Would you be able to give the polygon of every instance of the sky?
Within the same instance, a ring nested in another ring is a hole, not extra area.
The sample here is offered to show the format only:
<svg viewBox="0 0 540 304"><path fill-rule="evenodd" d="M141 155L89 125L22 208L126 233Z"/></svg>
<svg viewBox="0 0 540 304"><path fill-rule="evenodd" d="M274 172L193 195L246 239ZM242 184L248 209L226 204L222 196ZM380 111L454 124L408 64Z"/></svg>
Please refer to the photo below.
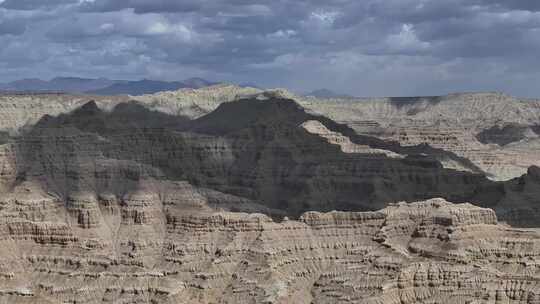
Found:
<svg viewBox="0 0 540 304"><path fill-rule="evenodd" d="M265 87L280 87L302 92L325 88L341 93L359 96L404 96L433 95L469 91L500 91L520 97L540 97L540 1L536 0L130 0L0 0L0 83L23 78L49 79L58 76L101 77L116 79L133 79L180 80L191 77L200 77L215 81L256 84Z"/></svg>

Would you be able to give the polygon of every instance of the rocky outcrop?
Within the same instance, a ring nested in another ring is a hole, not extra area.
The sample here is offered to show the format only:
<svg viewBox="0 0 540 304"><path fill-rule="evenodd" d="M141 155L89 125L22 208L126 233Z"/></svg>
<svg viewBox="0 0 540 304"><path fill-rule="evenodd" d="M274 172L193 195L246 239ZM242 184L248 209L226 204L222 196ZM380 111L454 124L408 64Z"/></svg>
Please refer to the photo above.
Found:
<svg viewBox="0 0 540 304"><path fill-rule="evenodd" d="M472 93L470 94L454 94L437 97L429 97L362 99L330 99L298 98L303 106L315 113L323 114L334 120L347 124L358 133L398 141L401 145L410 146L425 144L448 151L470 160L485 172L492 180L506 180L521 176L532 165L540 165L540 151L535 144L527 144L528 141L535 140L539 135L533 131L540 121L540 102L533 100L520 100L498 93ZM451 162L442 163L449 168L468 170ZM526 142L521 145L511 145L519 142Z"/></svg>
<svg viewBox="0 0 540 304"><path fill-rule="evenodd" d="M50 94L18 95L0 95L0 102L0 130L15 133L25 125L34 123L46 114L53 115L69 112L82 105L90 99L94 99L101 110L110 110L120 103L125 102L130 98L137 100L148 108L162 113L190 118L198 118L213 111L222 103L251 96L262 98L286 98L295 100L310 112L324 115L338 122L346 124L361 134L399 142L403 146L413 146L427 144L434 148L445 150L470 161L493 180L506 180L521 176L532 165L540 165L538 145L533 142L540 141L537 130L540 123L540 102L533 100L520 100L498 93L453 94L439 97L385 98L322 98L296 96L284 90L263 91L252 88L245 88L228 85L217 85L199 89L184 89L173 92L165 92L148 95L128 97L99 97ZM443 156L436 158L447 168L475 172L476 170ZM504 130L504 134L489 136L497 129Z"/></svg>
<svg viewBox="0 0 540 304"><path fill-rule="evenodd" d="M494 211L465 204L457 205L438 199L408 204L402 203L392 205L380 211L361 213L355 212L305 213L297 220L285 220L279 223L262 214L218 212L186 212L182 207L148 195L132 194L123 203L97 199L101 217L96 227L82 227L58 215L32 221L10 212L18 208L16 202L10 202L2 208L0 227L2 238L0 269L0 301L8 303L115 303L119 301L137 303L214 303L218 302L251 303L461 303L465 302L500 303L534 303L540 299L540 287L536 272L540 258L540 234L533 230L521 230L498 225ZM119 217L115 227L108 226L109 217ZM111 232L99 235L98 230Z"/></svg>
<svg viewBox="0 0 540 304"><path fill-rule="evenodd" d="M109 111L119 104L135 99L149 109L171 115L193 118L197 118L214 110L221 103L232 101L261 92L257 89L240 87L231 85L215 85L198 89L185 88L177 91L163 92L150 95L134 96L106 96L72 95L57 93L46 93L26 94L22 93L4 94L0 93L0 132L8 131L12 134L18 134L21 128L33 125L45 115L53 116L68 113L86 104L89 100L93 100L100 109Z"/></svg>
<svg viewBox="0 0 540 304"><path fill-rule="evenodd" d="M535 228L520 229L497 223L497 219L522 227L538 227L540 196L540 168L532 166L521 176L505 182L493 182L483 174L486 165L465 157L464 140L476 141L475 132L458 132L442 119L435 131L426 131L424 123L441 116L428 114L437 107L444 117L446 106L441 98L422 99L423 106L412 100L392 100L386 105L394 122L402 123L397 112L406 111L408 116L425 118L408 121L405 128L394 128L377 122L381 116L369 114L371 121L358 124L342 124L313 112L327 110L328 104L311 105L282 90L268 92L217 85L199 90L184 90L140 97L140 102L106 97L89 101L91 97L59 95L24 96L25 103L13 103L15 96L0 97L0 105L10 110L4 113L0 151L0 303L408 303L536 303L540 300L538 270L540 234ZM534 141L532 128L526 140L507 143L500 151L515 151L523 163L535 160L534 148L527 159L524 148ZM534 106L527 104L526 111L504 118L524 126L535 121ZM473 130L483 114L469 113L461 118ZM352 112L358 106L341 104L331 106ZM371 133L358 131L348 126L371 128ZM392 142L393 132L399 129L401 136Z"/></svg>
<svg viewBox="0 0 540 304"><path fill-rule="evenodd" d="M443 158L473 169L467 160L446 151L424 146L408 147L355 133L351 128L324 117L307 113L297 102L280 97L276 91L261 98L244 99L221 104L213 112L196 119L163 113L138 102L121 103L108 111L101 109L98 102L90 102L67 114L43 117L35 126L26 128L22 135L5 145L12 155L6 154L4 188L9 192L23 183L29 183L55 196L68 207L69 214L82 227L95 227L98 215L97 198L112 195L117 201L134 191L140 191L142 181L153 180L157 189L169 188L171 183L188 182L217 208L230 211L262 212L278 220L285 216L295 218L307 211L360 211L381 209L391 202L442 197L454 202L470 202L495 209L502 220L521 226L535 226L535 206L538 202L535 188L539 183L532 180L526 188L517 180L502 183L492 182L479 173L470 173L444 168L438 160ZM147 220L136 208L124 215L137 222Z"/></svg>
<svg viewBox="0 0 540 304"><path fill-rule="evenodd" d="M318 121L314 120L310 120L303 123L301 126L311 134L316 134L324 138L331 144L339 145L342 151L346 153L355 153L369 155L383 155L392 158L404 158L404 156L391 151L380 149L373 148L368 145L359 145L354 143L346 136L340 133L329 130L325 125Z"/></svg>

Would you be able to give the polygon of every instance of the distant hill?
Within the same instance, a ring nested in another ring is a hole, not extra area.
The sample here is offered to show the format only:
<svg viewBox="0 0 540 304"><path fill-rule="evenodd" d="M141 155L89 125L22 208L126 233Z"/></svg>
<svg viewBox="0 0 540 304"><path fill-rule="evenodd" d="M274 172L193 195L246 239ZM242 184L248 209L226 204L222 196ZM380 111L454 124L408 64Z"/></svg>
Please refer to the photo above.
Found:
<svg viewBox="0 0 540 304"><path fill-rule="evenodd" d="M22 80L18 80L5 84L3 84L3 86L6 90L17 91L37 91L48 90L47 85L48 82L38 79L20 79Z"/></svg>
<svg viewBox="0 0 540 304"><path fill-rule="evenodd" d="M182 82L168 82L149 80L146 79L138 81L131 81L119 83L115 83L107 87L95 90L87 91L85 93L97 95L139 95L150 94L162 91L170 91L177 90L183 88L187 88L188 86Z"/></svg>
<svg viewBox="0 0 540 304"><path fill-rule="evenodd" d="M328 89L319 89L305 94L305 96L311 96L319 98L351 98L352 96L344 94L340 94L335 92Z"/></svg>
<svg viewBox="0 0 540 304"><path fill-rule="evenodd" d="M14 81L7 83L0 83L0 90L14 92L53 92L82 93L98 95L138 95L155 93L160 91L177 90L181 88L194 88L194 89L216 84L201 78L190 78L183 81L172 82L151 80L146 79L137 81L119 80L114 80L103 78L94 79L90 78L66 77L57 77L48 81L39 79L23 79Z"/></svg>
<svg viewBox="0 0 540 304"><path fill-rule="evenodd" d="M213 85L218 84L217 82L211 82L207 80L200 78L191 78L184 80L181 82L187 86L185 87L196 89Z"/></svg>
<svg viewBox="0 0 540 304"><path fill-rule="evenodd" d="M83 92L98 89L123 81L106 79L107 78L90 79L71 77L58 77L51 80L49 84L53 90L57 91L76 92Z"/></svg>
<svg viewBox="0 0 540 304"><path fill-rule="evenodd" d="M119 81L102 78L96 79L79 78L75 77L58 77L49 81L45 81L40 79L24 79L18 80L4 84L0 84L0 89L12 91L58 91L74 93L102 88Z"/></svg>

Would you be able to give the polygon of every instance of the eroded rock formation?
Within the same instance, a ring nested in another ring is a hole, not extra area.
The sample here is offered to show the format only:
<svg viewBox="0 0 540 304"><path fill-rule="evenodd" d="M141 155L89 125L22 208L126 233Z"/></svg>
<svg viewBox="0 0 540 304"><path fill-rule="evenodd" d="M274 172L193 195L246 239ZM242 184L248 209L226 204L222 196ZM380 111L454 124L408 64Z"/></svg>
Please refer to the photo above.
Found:
<svg viewBox="0 0 540 304"><path fill-rule="evenodd" d="M523 164L534 164L537 158L534 142L538 132L538 106L532 100L514 109L516 102L497 95L493 112L481 114L468 113L457 120L475 131L457 130L445 111L456 106L453 97L424 100L394 100L375 105L312 100L296 97L285 91L261 92L255 89L219 86L195 90L184 90L137 97L102 97L58 95L0 96L0 152L0 303L435 303L540 303L539 230L507 226L539 227L540 167L530 166L520 176L503 182L486 178L486 162L477 162L466 142L473 141L482 147L473 153L488 158L515 151ZM496 113L504 102L514 113L500 118ZM490 110L482 96L466 100ZM518 172L492 158L496 168ZM483 149L497 146L497 153ZM379 123L388 117L387 126ZM404 113L411 118L402 122Z"/></svg>
<svg viewBox="0 0 540 304"><path fill-rule="evenodd" d="M323 116L310 114L297 102L283 97L287 92L268 92L253 98L214 104L215 109L206 115L176 115L152 103L108 101L91 101L68 113L57 116L44 115L35 125L22 128L19 135L4 145L0 160L3 164L2 187L12 189L23 183L29 183L68 202L74 194L90 193L96 196L112 194L119 197L139 187L139 181L148 178L163 182L187 182L196 187L216 191L228 197L218 200L225 210L242 211L260 211L277 218L285 216L298 217L302 212L340 210L352 211L380 209L390 202L419 200L434 197L443 197L453 202L470 202L495 209L501 219L520 226L533 226L537 223L538 182L525 176L506 182L492 182L470 161L451 152L424 145L406 146L357 133L346 125L339 124ZM242 204L228 203L229 196L244 200ZM204 88L202 95L225 88ZM444 168L441 163L454 163L454 168ZM182 102L169 106L184 109ZM197 91L181 91L192 95Z"/></svg>
<svg viewBox="0 0 540 304"><path fill-rule="evenodd" d="M22 202L11 200L3 204L1 225L0 300L6 303L153 303L478 303L537 303L540 298L538 272L540 245L540 234L535 230L524 230L498 225L494 211L465 204L456 205L440 199L408 204L402 203L392 205L380 211L360 213L356 212L305 213L297 220L285 220L279 223L262 214L254 214L202 211L197 208L186 211L183 204L202 203L202 199L190 198L159 200L156 194L140 194L134 193L119 200L104 198L86 197L87 207L84 214L97 214L93 219L72 215L60 202L35 200L28 197ZM55 212L38 211L44 204L59 207Z"/></svg>
<svg viewBox="0 0 540 304"><path fill-rule="evenodd" d="M397 141L405 146L424 144L449 151L470 160L485 172L492 180L506 180L520 176L525 173L530 166L540 166L539 136L537 130L540 119L540 102L536 100L520 100L498 93L476 93L472 94L454 94L438 97L432 97L361 99L330 99L298 98L303 106L317 113L323 114L337 121L347 124L359 133ZM451 168L463 169L450 164L444 164Z"/></svg>

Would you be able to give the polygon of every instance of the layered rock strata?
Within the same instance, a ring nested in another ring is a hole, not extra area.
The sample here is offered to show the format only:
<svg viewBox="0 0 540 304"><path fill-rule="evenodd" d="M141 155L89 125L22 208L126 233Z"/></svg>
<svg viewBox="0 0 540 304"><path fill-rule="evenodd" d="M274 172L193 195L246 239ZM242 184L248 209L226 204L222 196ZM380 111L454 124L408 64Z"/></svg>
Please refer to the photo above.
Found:
<svg viewBox="0 0 540 304"><path fill-rule="evenodd" d="M324 117L309 114L295 101L271 96L267 99L244 99L219 105L213 112L196 119L151 110L139 102L120 103L108 112L100 109L97 102L90 102L71 112L57 117L46 116L4 146L6 152L0 160L4 163L3 186L8 193L26 183L57 197L73 210L71 214L80 213L79 208L90 203L79 197L111 195L122 197L131 191L139 191L143 180L154 180L157 188L167 188L170 183L187 182L203 192L223 210L265 213L277 219L287 216L295 218L304 212L337 210L350 211L376 210L391 202L442 197L454 202L470 202L495 209L501 219L520 226L537 225L538 181L529 175L503 183L490 181L481 172L471 173L445 168L440 164L439 158L451 160L460 166L477 170L468 160L446 151L426 146L408 147L355 133L352 129ZM85 225L92 225L91 215L81 214Z"/></svg>
<svg viewBox="0 0 540 304"><path fill-rule="evenodd" d="M522 110L499 118L497 110L514 110L515 102L496 96L493 107L485 107L485 100L463 99L488 111L487 117L470 112L459 119L476 131L454 131L444 117L457 102L429 98L421 108L417 101L393 100L386 106L394 123L405 125L403 129L377 123L385 115L368 112L371 121L357 124L344 115L328 109L331 100L316 105L283 91L264 92L228 86L219 86L196 90L185 90L138 97L139 101L128 101L129 97L101 97L55 95L1 96L0 106L7 110L0 115L0 168L0 303L441 303L540 303L539 271L540 233L535 228L521 229L498 223L496 218L516 226L539 227L540 167L531 166L519 177L500 183L486 178L487 167L459 147L463 138L505 151L515 151L523 165L535 162L534 137L538 132L535 102L524 104ZM370 105L332 105L361 121L364 114L350 110ZM439 128L428 132L425 123L436 121ZM401 122L401 110L416 118ZM496 158L492 164L501 168Z"/></svg>
<svg viewBox="0 0 540 304"><path fill-rule="evenodd" d="M535 131L540 123L540 103L536 100L520 100L498 93L472 93L470 94L454 94L437 97L334 99L298 98L303 106L316 113L323 114L339 122L346 123L358 133L396 141L405 146L425 144L451 152L470 160L495 180L507 180L524 174L531 165L540 166L540 150L535 142L539 140L539 132ZM447 167L468 170L448 163Z"/></svg>
<svg viewBox="0 0 540 304"><path fill-rule="evenodd" d="M22 126L34 123L46 114L53 115L69 112L82 105L90 99L94 99L101 109L111 110L118 104L130 99L136 99L148 108L167 114L192 118L198 118L215 110L220 104L251 96L266 98L270 96L293 99L311 112L324 115L338 122L346 124L360 134L396 141L405 147L426 144L438 149L446 150L469 160L493 180L508 180L524 174L531 165L540 166L539 152L540 140L540 102L536 100L521 100L498 93L451 94L446 96L398 98L321 98L297 96L283 90L263 91L252 88L245 88L228 85L219 85L198 89L184 89L173 92L166 92L140 96L94 97L51 94L17 95L0 95L0 131L18 132ZM448 168L474 172L469 166L463 166L451 159L439 158L443 165Z"/></svg>
<svg viewBox="0 0 540 304"><path fill-rule="evenodd" d="M25 206L59 207L56 212L43 213L41 218L24 218L18 203L13 201L3 205L1 222L0 301L5 303L310 303L537 303L540 299L540 291L538 267L540 260L540 234L535 230L522 230L499 225L494 212L467 204L456 205L440 199L408 204L402 203L392 205L380 211L360 213L355 212L305 213L297 220L285 220L279 223L262 214L218 212L185 212L178 203L168 202L150 194L134 194L119 201L102 198L89 198L98 209L95 225L80 225L64 215L71 213L53 200L42 202L26 200Z"/></svg>

